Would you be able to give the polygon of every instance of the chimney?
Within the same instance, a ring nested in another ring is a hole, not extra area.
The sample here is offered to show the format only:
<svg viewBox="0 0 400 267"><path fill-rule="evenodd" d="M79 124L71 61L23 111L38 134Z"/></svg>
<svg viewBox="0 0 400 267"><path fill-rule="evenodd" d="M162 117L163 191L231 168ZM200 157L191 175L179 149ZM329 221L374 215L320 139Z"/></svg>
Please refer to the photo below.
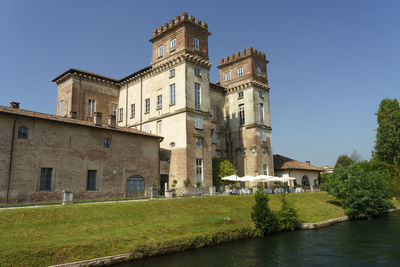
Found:
<svg viewBox="0 0 400 267"><path fill-rule="evenodd" d="M95 125L102 125L102 113L100 112L94 112L94 119L93 121Z"/></svg>
<svg viewBox="0 0 400 267"><path fill-rule="evenodd" d="M304 162L308 165L310 165L310 161L306 161Z"/></svg>
<svg viewBox="0 0 400 267"><path fill-rule="evenodd" d="M113 128L117 127L116 126L116 117L117 116L113 115L110 114L108 118L108 127Z"/></svg>
<svg viewBox="0 0 400 267"><path fill-rule="evenodd" d="M73 111L70 111L69 117L73 119L77 119L77 112Z"/></svg>
<svg viewBox="0 0 400 267"><path fill-rule="evenodd" d="M11 102L10 105L10 107L15 109L19 109L19 107L20 103L18 102Z"/></svg>

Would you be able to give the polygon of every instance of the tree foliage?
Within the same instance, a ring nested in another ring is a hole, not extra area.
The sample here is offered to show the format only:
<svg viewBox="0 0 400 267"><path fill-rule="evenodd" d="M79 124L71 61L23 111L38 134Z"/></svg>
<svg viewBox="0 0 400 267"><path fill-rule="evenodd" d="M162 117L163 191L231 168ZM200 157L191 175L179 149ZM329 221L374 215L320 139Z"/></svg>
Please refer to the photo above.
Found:
<svg viewBox="0 0 400 267"><path fill-rule="evenodd" d="M277 219L275 215L272 211L269 206L269 198L268 194L264 193L263 188L259 187L255 194L255 203L252 210L251 217L255 225L255 235L261 237L267 234L274 233L277 229Z"/></svg>
<svg viewBox="0 0 400 267"><path fill-rule="evenodd" d="M346 167L350 165L355 162L351 159L351 158L344 154L339 156L335 165L335 168L340 167L338 166Z"/></svg>
<svg viewBox="0 0 400 267"><path fill-rule="evenodd" d="M393 205L390 200L390 196L385 185L385 178L383 173L374 169L374 166L368 162L358 162L345 167L338 167L331 175L327 176L324 186L328 193L340 199L347 215L351 218L355 219L364 218L370 218L381 215L387 212Z"/></svg>
<svg viewBox="0 0 400 267"><path fill-rule="evenodd" d="M397 161L400 161L400 107L398 99L393 99L385 98L380 103L378 111L375 115L377 116L377 121L378 125L374 150L372 153L373 157L378 160L386 163L393 164Z"/></svg>
<svg viewBox="0 0 400 267"><path fill-rule="evenodd" d="M287 194L281 194L281 199L282 205L278 214L278 222L281 230L286 231L294 231L299 220L299 217L297 212L293 203L287 200L286 195Z"/></svg>
<svg viewBox="0 0 400 267"><path fill-rule="evenodd" d="M228 160L224 158L213 157L212 162L213 180L213 184L217 186L226 184L228 182L221 180L221 178L236 174L237 174L237 171L233 164Z"/></svg>

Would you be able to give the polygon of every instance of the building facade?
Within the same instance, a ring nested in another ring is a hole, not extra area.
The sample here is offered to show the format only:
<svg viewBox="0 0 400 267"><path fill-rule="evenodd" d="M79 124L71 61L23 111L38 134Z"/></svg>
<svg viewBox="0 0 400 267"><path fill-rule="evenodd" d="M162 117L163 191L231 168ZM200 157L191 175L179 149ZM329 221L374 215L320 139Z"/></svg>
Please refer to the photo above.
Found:
<svg viewBox="0 0 400 267"><path fill-rule="evenodd" d="M92 121L94 112L117 115L118 126L132 128L162 136L160 159L161 185L176 180L179 189L187 179L193 185L197 183L205 187L212 186L212 157L225 157L235 164L240 175L273 174L273 167L269 99L269 89L266 66L268 62L265 54L251 47L221 59L218 67L220 71L220 82L210 83L210 65L208 51L208 38L210 34L206 23L183 13L153 31L151 40L152 46L152 64L122 79L115 79L76 69L70 69L53 80L58 85L57 114L62 116L71 112L76 112L79 119Z"/></svg>
<svg viewBox="0 0 400 267"><path fill-rule="evenodd" d="M63 190L72 191L75 199L104 198L150 195L151 186L159 187L160 180L159 173L159 144L162 138L158 136L133 129L117 127L115 121L115 117L111 115L106 125L102 121L102 115L98 112L94 113L93 122L78 120L74 113L67 117L63 117L20 109L15 102L13 107L0 106L0 157L0 203L10 203L61 200Z"/></svg>

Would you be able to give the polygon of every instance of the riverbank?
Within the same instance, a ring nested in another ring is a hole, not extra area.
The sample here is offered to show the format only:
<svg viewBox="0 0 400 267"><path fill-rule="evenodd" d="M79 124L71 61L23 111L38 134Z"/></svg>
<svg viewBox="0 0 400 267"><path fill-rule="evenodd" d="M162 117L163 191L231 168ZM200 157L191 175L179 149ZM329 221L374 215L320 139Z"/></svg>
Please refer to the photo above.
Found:
<svg viewBox="0 0 400 267"><path fill-rule="evenodd" d="M178 251L185 249L220 243L240 238L244 238L252 235L253 224L250 217L251 208L254 203L254 196L223 196L180 199L153 200L141 202L111 203L103 204L59 206L36 209L0 210L0 261L1 265L25 266L30 265L42 266L103 257L109 255L128 254L136 258L152 255L170 251L172 247L176 247ZM345 216L343 210L333 198L325 193L305 193L301 194L289 194L288 198L294 201L302 222L314 223ZM278 210L280 206L279 195L271 195L271 206L272 210Z"/></svg>

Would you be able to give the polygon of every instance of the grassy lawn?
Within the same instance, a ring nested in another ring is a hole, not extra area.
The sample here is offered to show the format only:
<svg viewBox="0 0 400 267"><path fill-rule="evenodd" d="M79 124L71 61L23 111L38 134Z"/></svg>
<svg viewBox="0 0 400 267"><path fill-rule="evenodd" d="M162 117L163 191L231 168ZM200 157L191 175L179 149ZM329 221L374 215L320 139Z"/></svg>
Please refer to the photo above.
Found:
<svg viewBox="0 0 400 267"><path fill-rule="evenodd" d="M0 266L41 266L87 259L130 252L140 245L161 243L184 238L190 238L200 235L215 233L219 231L253 226L250 216L251 210L254 203L254 196L224 196L178 199L155 200L136 202L89 204L8 210L0 210ZM329 219L344 216L344 212L331 196L322 193L311 193L289 194L287 199L294 200L302 222L318 222ZM278 210L280 206L279 195L271 195L270 205L273 210ZM226 217L232 218L230 222L224 221Z"/></svg>

